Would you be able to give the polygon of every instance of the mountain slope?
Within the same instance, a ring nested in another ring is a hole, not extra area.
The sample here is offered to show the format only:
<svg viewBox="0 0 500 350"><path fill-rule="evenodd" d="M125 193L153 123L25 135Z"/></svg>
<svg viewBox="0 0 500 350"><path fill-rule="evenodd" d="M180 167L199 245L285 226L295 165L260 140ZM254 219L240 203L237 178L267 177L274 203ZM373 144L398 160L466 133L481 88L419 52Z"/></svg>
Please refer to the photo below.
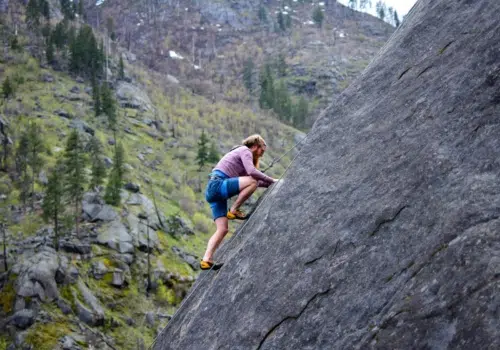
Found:
<svg viewBox="0 0 500 350"><path fill-rule="evenodd" d="M488 1L419 0L403 24L360 77L315 124L301 153L287 174L281 187L270 194L242 231L229 244L227 253L221 257L227 264L218 272L210 272L157 340L154 349L314 349L419 348L462 349L499 347L499 235L499 174L500 131L498 127L500 70L500 46L496 37L500 27L497 17L500 4Z"/></svg>
<svg viewBox="0 0 500 350"><path fill-rule="evenodd" d="M312 110L307 126L311 125L318 113L339 95L365 67L395 29L373 16L352 10L334 1L321 2L322 6L310 1L214 1L134 1L106 0L100 8L89 9L90 20L96 25L104 26L107 18L114 18L117 41L132 51L152 68L175 76L184 84L207 97L254 104L258 97L259 70L266 63L275 63L282 55L288 67L283 78L291 92L298 96L304 96L311 102ZM254 93L250 95L243 85L243 72L245 64L250 58L256 66L253 76ZM276 15L280 10L290 16L290 26L281 31ZM318 6L324 11L324 20L320 29L312 20L312 14ZM262 9L264 18L259 15Z"/></svg>

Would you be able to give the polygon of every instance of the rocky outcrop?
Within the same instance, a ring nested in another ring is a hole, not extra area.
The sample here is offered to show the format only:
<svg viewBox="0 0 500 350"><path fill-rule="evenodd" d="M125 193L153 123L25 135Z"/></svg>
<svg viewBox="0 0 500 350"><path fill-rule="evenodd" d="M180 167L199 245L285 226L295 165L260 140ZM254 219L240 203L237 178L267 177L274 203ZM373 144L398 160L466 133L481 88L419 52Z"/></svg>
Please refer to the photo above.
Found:
<svg viewBox="0 0 500 350"><path fill-rule="evenodd" d="M47 249L35 254L31 256L27 255L12 268L12 273L18 276L15 288L17 297L26 298L37 297L42 301L49 301L60 298L56 282L56 273L59 267L58 255L51 249Z"/></svg>
<svg viewBox="0 0 500 350"><path fill-rule="evenodd" d="M116 220L111 223L98 235L97 239L98 243L109 246L111 248L121 253L133 253L134 251L133 240L126 228L119 220Z"/></svg>
<svg viewBox="0 0 500 350"><path fill-rule="evenodd" d="M117 88L116 94L118 101L122 107L135 109L139 109L143 111L151 111L153 108L152 102L146 92L131 84L126 82L120 82Z"/></svg>
<svg viewBox="0 0 500 350"><path fill-rule="evenodd" d="M500 3L495 1L420 0L394 35L357 81L348 88L315 124L300 154L278 188L271 188L258 209L216 258L226 263L220 271L205 272L198 281L199 285L159 337L153 349L475 349L500 347L500 211L500 126L500 44L498 40Z"/></svg>

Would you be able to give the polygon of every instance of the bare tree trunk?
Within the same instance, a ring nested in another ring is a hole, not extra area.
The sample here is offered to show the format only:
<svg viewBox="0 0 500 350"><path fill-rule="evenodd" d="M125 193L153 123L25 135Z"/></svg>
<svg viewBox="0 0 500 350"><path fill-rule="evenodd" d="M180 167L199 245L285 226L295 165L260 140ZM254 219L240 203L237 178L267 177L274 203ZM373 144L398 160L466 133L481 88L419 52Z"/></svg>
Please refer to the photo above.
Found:
<svg viewBox="0 0 500 350"><path fill-rule="evenodd" d="M149 225L149 215L147 218L147 223L146 227L147 233L147 290L148 294L151 289L151 272L150 253L150 244Z"/></svg>
<svg viewBox="0 0 500 350"><path fill-rule="evenodd" d="M4 264L4 270L7 271L8 269L7 254L6 243L7 245L6 236L6 229L4 224L2 222L0 225L0 230L2 231L3 237L3 246Z"/></svg>
<svg viewBox="0 0 500 350"><path fill-rule="evenodd" d="M58 213L56 209L54 217L54 235L55 233L54 242L54 246L56 251L60 250L59 249L59 240L58 223Z"/></svg>

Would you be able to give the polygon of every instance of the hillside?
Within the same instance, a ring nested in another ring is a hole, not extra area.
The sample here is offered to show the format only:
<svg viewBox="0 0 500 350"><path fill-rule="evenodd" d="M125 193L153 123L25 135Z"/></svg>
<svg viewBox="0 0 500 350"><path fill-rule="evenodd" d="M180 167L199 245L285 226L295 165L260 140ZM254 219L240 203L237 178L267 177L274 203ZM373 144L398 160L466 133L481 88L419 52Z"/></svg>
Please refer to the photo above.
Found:
<svg viewBox="0 0 500 350"><path fill-rule="evenodd" d="M264 4L270 21L257 19L258 2L220 1L106 1L98 6L53 0L0 1L0 92L0 242L0 349L146 349L169 320L199 275L198 262L215 227L203 193L211 163L198 167L197 154L202 132L208 137L207 147L222 155L251 133L260 133L269 145L262 164L264 168L304 138L305 134L290 126L290 120L279 121L274 112L258 109L258 89L250 97L243 84L242 69L249 57L254 58L253 84L257 85L258 71L264 62L272 62L273 71L283 73L279 78L297 97L303 95L311 102L310 124L321 107L333 99L366 65L393 29L380 21L325 0L325 20L321 29L298 19L310 17L311 3L291 4L294 26L276 33L273 12L278 4L270 0ZM72 175L92 178L91 162L96 159L92 145L97 141L102 146L96 157L105 164L107 174L102 184L93 187L86 181L72 187L84 191L75 208L67 194L71 177L61 171L59 162L68 158L68 147L76 129L87 164ZM57 237L53 218L44 219L46 201L54 178L65 183ZM123 177L118 185L119 205L108 204L107 193L113 180L119 147L123 147ZM278 178L298 152L294 149L268 172ZM48 3L47 17L34 18L27 7ZM79 13L70 18L62 3ZM229 237L238 229L238 224L231 223ZM107 18L115 19L110 32ZM189 59L194 44L195 59ZM255 204L260 193L248 202ZM81 38L87 46L79 47Z"/></svg>
<svg viewBox="0 0 500 350"><path fill-rule="evenodd" d="M157 2L153 1L134 1L106 0L99 6L88 10L90 21L96 26L106 27L109 18L113 19L116 41L134 53L135 57L154 69L174 76L195 91L211 99L223 99L227 101L255 104L259 96L259 74L265 63L281 66L278 74L296 98L302 96L310 103L311 113L303 127L309 128L318 113L338 96L363 70L393 32L394 28L377 18L350 9L335 1L314 2L310 1L253 1L223 0L194 1L186 0ZM244 67L250 58L253 64L252 82L253 92L249 93L244 84ZM324 19L320 28L311 18L315 9L323 11ZM284 28L280 28L277 15L280 11L288 21Z"/></svg>
<svg viewBox="0 0 500 350"><path fill-rule="evenodd" d="M1 139L8 152L2 151L2 170L0 174L0 200L1 220L5 234L7 271L4 271L4 252L0 252L0 329L0 349L16 347L37 349L84 348L92 346L97 349L138 349L150 344L158 329L164 326L198 274L198 260L214 227L203 193L210 164L199 171L196 161L197 143L203 130L221 154L250 134L259 131L268 142L269 150L264 159L264 165L293 146L303 134L272 119L256 114L242 104L208 100L181 87L167 76L142 67L139 61L125 63L125 77L120 80L118 56L109 59L109 77L117 103L117 134L110 130L106 114L95 117L91 83L87 78L67 73L62 57L52 66L32 56L38 50L23 21L25 7L10 1L11 10L17 15L1 14L1 36L0 75L3 83L8 76L15 89L14 95L2 99L0 110ZM70 133L75 128L87 146L92 138L98 139L102 145L102 158L111 173L115 143L121 143L125 151L125 175L120 206L105 205L103 199L106 184L96 189L85 188L79 235L74 228L69 203L61 220L61 239L55 239L53 224L42 219L42 203L47 191L47 180L55 170L56 159L63 158ZM26 206L22 201L17 156L22 134L34 123L40 128L42 167L35 177L34 193L29 193ZM270 174L279 175L293 156L293 152L270 170ZM15 25L13 19L18 22L17 48L11 48ZM152 285L147 289L149 250ZM60 246L59 252L55 252L55 240Z"/></svg>
<svg viewBox="0 0 500 350"><path fill-rule="evenodd" d="M419 0L401 26L362 74L316 122L296 160L287 173L279 190L269 192L251 218L226 246L223 269L203 274L190 295L155 343L154 349L418 349L496 349L500 347L500 177L500 127L500 44L498 40L500 1Z"/></svg>

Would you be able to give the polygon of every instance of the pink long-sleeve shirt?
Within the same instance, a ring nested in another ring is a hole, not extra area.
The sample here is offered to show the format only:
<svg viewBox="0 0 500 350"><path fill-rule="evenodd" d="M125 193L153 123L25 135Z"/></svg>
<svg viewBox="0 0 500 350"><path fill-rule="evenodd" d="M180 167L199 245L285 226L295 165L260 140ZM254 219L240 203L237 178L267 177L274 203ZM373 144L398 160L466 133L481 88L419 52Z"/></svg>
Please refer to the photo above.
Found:
<svg viewBox="0 0 500 350"><path fill-rule="evenodd" d="M221 171L230 177L250 176L257 180L259 187L268 187L274 182L273 178L266 175L257 169L255 167L253 163L253 156L251 150L245 146L241 146L227 153L217 164L214 169Z"/></svg>

